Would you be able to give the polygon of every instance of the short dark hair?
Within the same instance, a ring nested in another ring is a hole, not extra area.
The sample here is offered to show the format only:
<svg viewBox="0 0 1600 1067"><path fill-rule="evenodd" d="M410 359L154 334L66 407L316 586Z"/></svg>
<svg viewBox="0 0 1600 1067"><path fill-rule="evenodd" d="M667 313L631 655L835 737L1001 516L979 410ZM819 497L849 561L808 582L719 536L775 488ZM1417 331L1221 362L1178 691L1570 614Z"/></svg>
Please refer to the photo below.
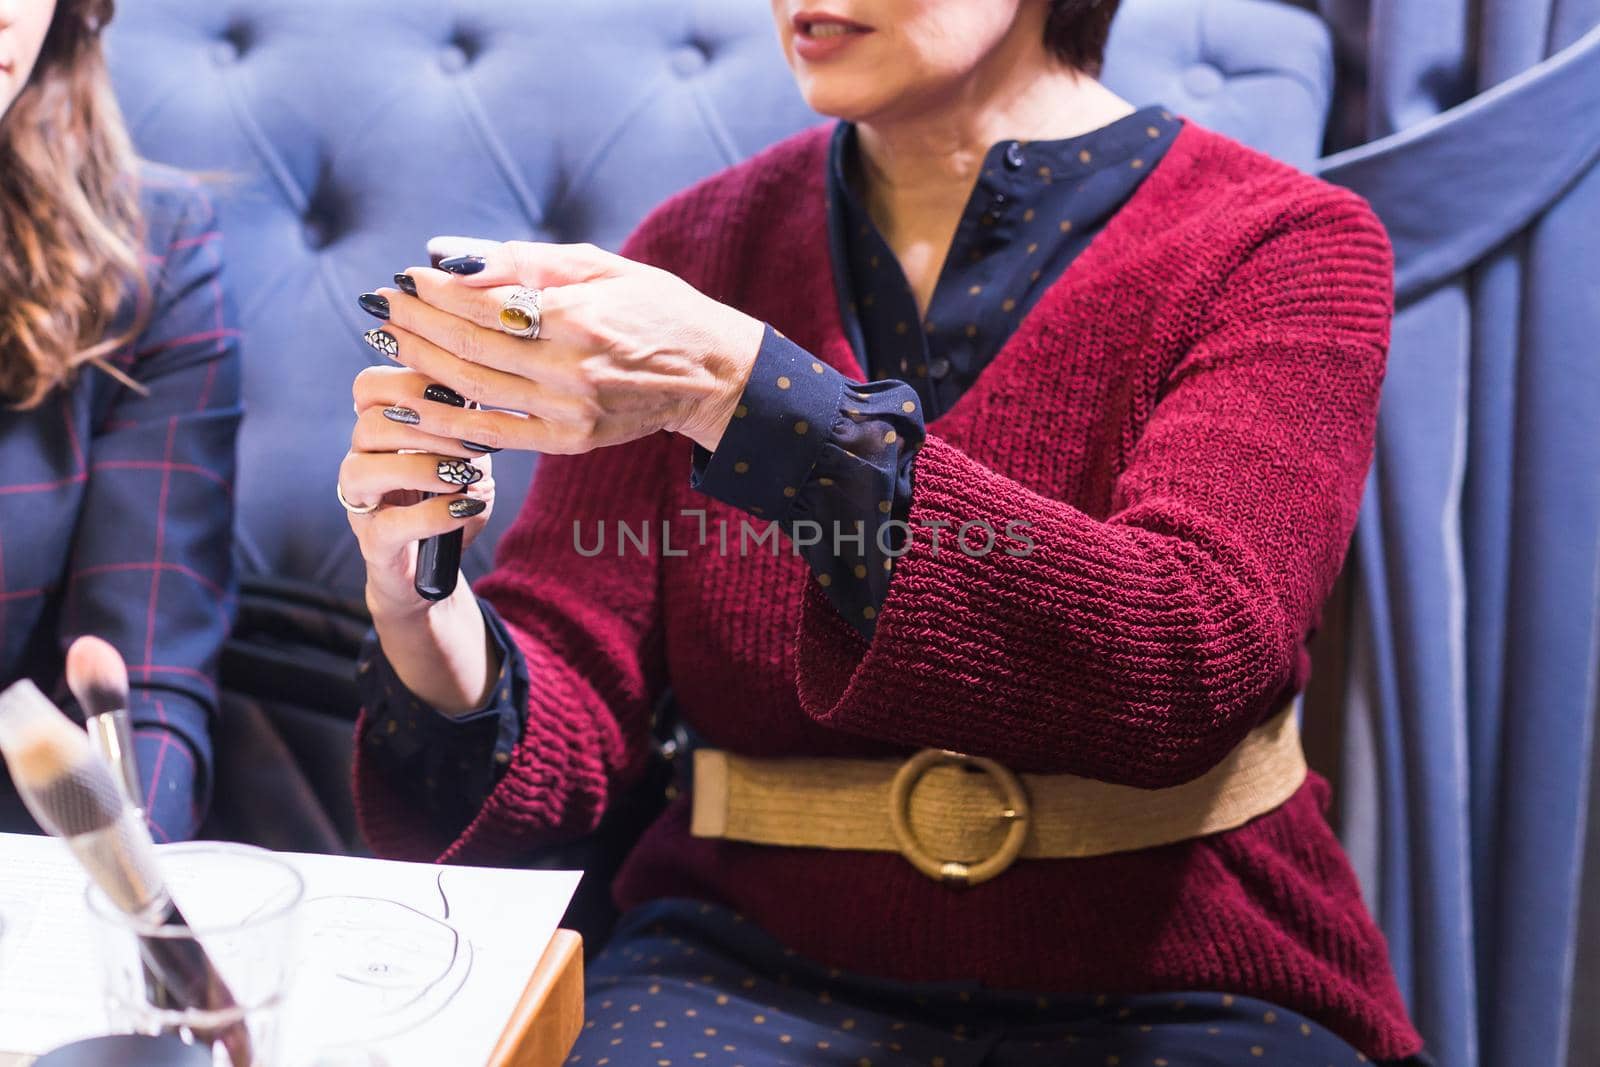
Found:
<svg viewBox="0 0 1600 1067"><path fill-rule="evenodd" d="M1120 0L1051 0L1045 28L1045 44L1052 53L1071 66L1091 76L1098 76L1102 67L1105 46Z"/></svg>

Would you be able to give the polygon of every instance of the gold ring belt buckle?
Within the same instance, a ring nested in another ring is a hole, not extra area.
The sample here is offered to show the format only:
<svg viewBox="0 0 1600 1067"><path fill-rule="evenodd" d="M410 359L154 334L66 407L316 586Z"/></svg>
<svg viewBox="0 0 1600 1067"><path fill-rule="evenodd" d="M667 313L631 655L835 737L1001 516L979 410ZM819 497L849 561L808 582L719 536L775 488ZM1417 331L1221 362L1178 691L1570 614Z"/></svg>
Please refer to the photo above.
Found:
<svg viewBox="0 0 1600 1067"><path fill-rule="evenodd" d="M1016 774L994 760L946 750L929 748L915 753L899 768L891 784L890 797L891 826L901 854L927 877L956 886L976 885L998 876L1013 864L1023 849L1028 830L1029 800L1026 789ZM988 774L997 784L1005 802L994 816L1009 822L1007 834L997 850L985 859L971 864L950 860L941 860L929 854L916 837L910 821L910 799L915 786L926 773L935 767L949 764L967 766Z"/></svg>

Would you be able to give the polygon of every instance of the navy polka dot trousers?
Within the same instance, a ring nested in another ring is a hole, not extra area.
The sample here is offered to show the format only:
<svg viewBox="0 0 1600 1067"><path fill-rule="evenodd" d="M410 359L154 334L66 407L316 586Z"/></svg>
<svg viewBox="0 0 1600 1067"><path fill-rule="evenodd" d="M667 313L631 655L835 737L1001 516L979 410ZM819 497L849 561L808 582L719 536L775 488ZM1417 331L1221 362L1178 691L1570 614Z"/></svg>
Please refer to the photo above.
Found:
<svg viewBox="0 0 1600 1067"><path fill-rule="evenodd" d="M1370 1061L1330 1031L1295 1012L1245 996L1206 992L1127 996L1039 995L983 990L976 982L906 983L856 976L807 961L734 913L697 902L663 899L625 915L610 943L588 967L586 1022L568 1063L593 1067L773 1067L1239 1067L1258 1063L1278 1067L1353 1067Z"/></svg>

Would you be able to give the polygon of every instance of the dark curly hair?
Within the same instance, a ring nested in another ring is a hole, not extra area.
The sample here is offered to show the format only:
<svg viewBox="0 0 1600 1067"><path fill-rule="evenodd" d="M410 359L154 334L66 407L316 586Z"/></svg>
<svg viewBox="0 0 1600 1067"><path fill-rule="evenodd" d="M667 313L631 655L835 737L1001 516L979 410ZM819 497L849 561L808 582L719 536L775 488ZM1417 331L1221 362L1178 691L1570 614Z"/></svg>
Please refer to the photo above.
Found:
<svg viewBox="0 0 1600 1067"><path fill-rule="evenodd" d="M1052 53L1071 66L1091 76L1098 76L1102 67L1105 46L1120 0L1051 0L1045 31L1045 44Z"/></svg>

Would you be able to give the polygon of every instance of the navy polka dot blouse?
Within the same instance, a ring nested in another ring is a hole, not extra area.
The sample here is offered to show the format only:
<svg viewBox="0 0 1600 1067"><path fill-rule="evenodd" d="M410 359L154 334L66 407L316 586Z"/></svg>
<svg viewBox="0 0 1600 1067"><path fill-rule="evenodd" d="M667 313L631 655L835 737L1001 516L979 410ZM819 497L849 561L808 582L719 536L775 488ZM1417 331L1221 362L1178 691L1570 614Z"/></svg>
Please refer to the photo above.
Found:
<svg viewBox="0 0 1600 1067"><path fill-rule="evenodd" d="M1172 142L1181 124L1169 111L1153 105L1082 136L1054 141L1000 142L988 151L924 315L920 314L910 285L858 192L859 154L855 126L839 124L830 150L829 229L843 319L853 350L874 381L854 383L769 328L741 402L715 454L696 448L692 479L698 490L783 526L840 612L870 638L877 612L885 600L909 511L915 458L928 423L952 407L1000 350L1032 307L1133 192ZM759 470L739 470L741 456L763 456Z"/></svg>

